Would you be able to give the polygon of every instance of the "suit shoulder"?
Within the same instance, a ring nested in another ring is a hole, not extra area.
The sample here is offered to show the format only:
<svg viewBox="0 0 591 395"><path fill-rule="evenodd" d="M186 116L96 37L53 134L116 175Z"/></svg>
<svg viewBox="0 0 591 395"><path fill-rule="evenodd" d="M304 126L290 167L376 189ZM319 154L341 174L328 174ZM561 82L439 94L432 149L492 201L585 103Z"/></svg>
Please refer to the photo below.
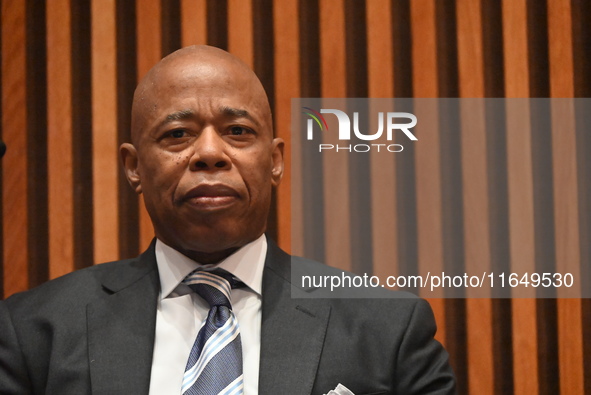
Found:
<svg viewBox="0 0 591 395"><path fill-rule="evenodd" d="M135 259L129 259L98 264L72 272L42 284L32 289L14 294L8 298L3 302L10 311L42 311L45 309L52 309L55 305L66 306L74 304L85 303L96 294L102 292L102 285L103 281L114 273L122 266L132 264Z"/></svg>

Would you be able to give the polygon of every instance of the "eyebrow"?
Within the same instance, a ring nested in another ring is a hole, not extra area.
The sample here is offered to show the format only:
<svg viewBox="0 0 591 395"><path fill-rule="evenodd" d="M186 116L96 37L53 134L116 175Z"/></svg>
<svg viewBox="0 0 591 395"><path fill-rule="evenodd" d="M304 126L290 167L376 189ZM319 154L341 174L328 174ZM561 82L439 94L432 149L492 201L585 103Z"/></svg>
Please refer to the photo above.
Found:
<svg viewBox="0 0 591 395"><path fill-rule="evenodd" d="M191 110L187 109L188 110L182 110L168 114L163 122L164 123L166 123L174 121L182 120L193 117L195 113Z"/></svg>
<svg viewBox="0 0 591 395"><path fill-rule="evenodd" d="M185 109L168 114L163 120L158 123L157 128L161 128L169 123L176 121L188 119L194 117L195 115L194 111L193 111L189 109Z"/></svg>
<svg viewBox="0 0 591 395"><path fill-rule="evenodd" d="M220 108L221 114L231 117L236 118L246 118L252 121L258 126L260 126L260 124L247 110L224 106ZM192 110L188 109L185 109L168 114L159 126L165 125L171 122L189 119L195 117L196 113Z"/></svg>
<svg viewBox="0 0 591 395"><path fill-rule="evenodd" d="M236 118L246 118L253 122L258 126L260 127L260 123L246 110L224 106L220 108L220 112L224 115L229 116Z"/></svg>

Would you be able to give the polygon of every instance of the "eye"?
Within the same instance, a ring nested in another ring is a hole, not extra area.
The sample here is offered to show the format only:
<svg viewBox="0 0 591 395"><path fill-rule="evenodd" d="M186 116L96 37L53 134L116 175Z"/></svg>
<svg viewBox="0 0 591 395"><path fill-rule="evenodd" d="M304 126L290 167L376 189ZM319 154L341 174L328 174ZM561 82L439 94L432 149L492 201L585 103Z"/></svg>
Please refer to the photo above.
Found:
<svg viewBox="0 0 591 395"><path fill-rule="evenodd" d="M244 126L232 126L230 129L230 134L233 136L243 136L249 134L255 134L251 129L243 127Z"/></svg>
<svg viewBox="0 0 591 395"><path fill-rule="evenodd" d="M186 136L186 131L181 129L177 129L170 132L169 131L169 136L176 139L181 138Z"/></svg>
<svg viewBox="0 0 591 395"><path fill-rule="evenodd" d="M234 126L230 128L230 134L235 136L239 136L247 134L252 133L252 131L246 128L239 126Z"/></svg>

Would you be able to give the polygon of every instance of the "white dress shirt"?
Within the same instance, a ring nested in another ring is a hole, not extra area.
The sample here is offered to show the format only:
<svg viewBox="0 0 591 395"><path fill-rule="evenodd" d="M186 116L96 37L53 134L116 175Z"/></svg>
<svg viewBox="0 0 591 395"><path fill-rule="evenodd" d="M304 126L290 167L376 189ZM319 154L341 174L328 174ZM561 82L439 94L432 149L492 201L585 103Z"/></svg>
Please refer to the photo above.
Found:
<svg viewBox="0 0 591 395"><path fill-rule="evenodd" d="M180 394L185 367L193 344L210 308L206 301L195 293L187 286L181 283L183 279L200 265L157 239L155 250L161 286L157 309L155 339L150 386L150 395ZM243 353L244 395L258 395L258 387L260 352L262 289L262 276L267 247L266 237L263 236L245 246L215 266L222 268L241 280L247 287L231 290L231 304L239 325Z"/></svg>

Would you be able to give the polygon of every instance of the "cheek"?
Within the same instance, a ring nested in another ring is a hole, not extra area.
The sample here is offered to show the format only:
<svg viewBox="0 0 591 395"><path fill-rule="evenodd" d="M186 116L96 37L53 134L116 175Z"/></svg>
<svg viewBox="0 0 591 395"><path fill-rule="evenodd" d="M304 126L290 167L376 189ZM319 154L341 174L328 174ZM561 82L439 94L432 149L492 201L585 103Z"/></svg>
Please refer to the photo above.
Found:
<svg viewBox="0 0 591 395"><path fill-rule="evenodd" d="M173 155L160 153L153 157L159 159L146 164L140 168L140 173L142 181L144 195L149 195L154 197L159 196L163 198L173 193L186 167L187 155L179 154Z"/></svg>
<svg viewBox="0 0 591 395"><path fill-rule="evenodd" d="M271 198L272 187L271 166L264 166L263 164L259 163L257 167L248 173L248 179L245 180L251 193L253 203L264 207L268 204Z"/></svg>

